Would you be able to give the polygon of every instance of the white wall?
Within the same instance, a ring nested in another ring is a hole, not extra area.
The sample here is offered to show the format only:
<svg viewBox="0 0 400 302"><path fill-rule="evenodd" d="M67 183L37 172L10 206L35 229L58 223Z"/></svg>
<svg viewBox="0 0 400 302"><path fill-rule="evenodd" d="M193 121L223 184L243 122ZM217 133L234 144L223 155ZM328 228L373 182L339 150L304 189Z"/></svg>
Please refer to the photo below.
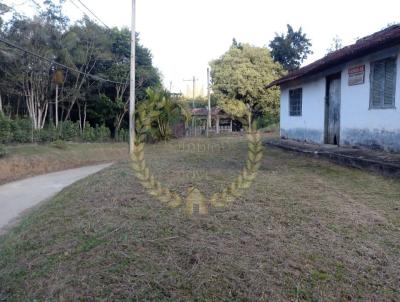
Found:
<svg viewBox="0 0 400 302"><path fill-rule="evenodd" d="M371 59L366 58L348 63L342 72L341 93L342 93L341 112L341 144L352 144L380 146L386 149L395 151L400 149L400 57L398 54L397 61L395 109L370 109L370 75ZM365 64L365 80L364 84L352 86L348 86L348 68L353 66Z"/></svg>
<svg viewBox="0 0 400 302"><path fill-rule="evenodd" d="M322 78L297 86L292 86L288 88L283 88L281 92L281 101L280 118L281 136L288 138L319 143L323 143L324 137L325 99L326 78ZM289 116L289 90L297 88L302 88L303 92L302 101L302 116Z"/></svg>
<svg viewBox="0 0 400 302"><path fill-rule="evenodd" d="M341 115L340 126L341 130L340 141L340 145L358 145L381 148L391 151L400 151L400 50L398 50L397 61L395 109L370 109L370 62L376 60L377 55L385 57L384 50L381 55L377 54L373 54L348 63L343 66L341 73ZM292 139L320 143L324 143L325 121L325 113L326 75L321 75L317 80L307 81L301 84L295 86L281 87L281 136ZM289 89L303 88L303 101L302 116L289 116ZM365 79L364 84L348 86L348 69L357 65L361 65L365 64Z"/></svg>

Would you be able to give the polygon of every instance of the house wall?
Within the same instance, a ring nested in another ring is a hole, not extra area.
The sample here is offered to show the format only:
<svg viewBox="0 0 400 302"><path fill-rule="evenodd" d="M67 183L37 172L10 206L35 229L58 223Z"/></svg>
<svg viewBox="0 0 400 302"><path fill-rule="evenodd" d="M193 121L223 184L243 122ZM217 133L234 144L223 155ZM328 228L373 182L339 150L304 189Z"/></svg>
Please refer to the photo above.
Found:
<svg viewBox="0 0 400 302"><path fill-rule="evenodd" d="M357 61L349 63L342 72L342 78L341 89L342 93L341 112L341 136L340 143L344 145L358 145L384 149L388 151L400 151L400 59L399 52L397 52L397 63L395 101L395 108L389 109L370 109L370 59L367 57ZM365 80L364 84L352 86L348 86L348 68L361 64L365 64Z"/></svg>
<svg viewBox="0 0 400 302"><path fill-rule="evenodd" d="M390 55L397 54L397 63L395 105L395 109L370 109L370 62L388 56L388 51L382 51L350 62L337 68L341 73L341 96L340 145L357 145L400 152L400 47L390 49ZM325 111L326 77L329 73L316 76L303 82L281 88L281 136L287 138L318 143L324 143L325 129ZM302 116L289 116L289 89L303 88L303 101ZM365 64L365 79L364 84L348 86L348 68Z"/></svg>
<svg viewBox="0 0 400 302"><path fill-rule="evenodd" d="M281 130L281 136L286 138L318 143L323 143L324 137L325 97L326 82L325 78L319 78L319 79L298 85L285 88L282 88L281 93L280 124ZM289 90L299 88L301 87L303 91L302 100L302 116L289 116Z"/></svg>

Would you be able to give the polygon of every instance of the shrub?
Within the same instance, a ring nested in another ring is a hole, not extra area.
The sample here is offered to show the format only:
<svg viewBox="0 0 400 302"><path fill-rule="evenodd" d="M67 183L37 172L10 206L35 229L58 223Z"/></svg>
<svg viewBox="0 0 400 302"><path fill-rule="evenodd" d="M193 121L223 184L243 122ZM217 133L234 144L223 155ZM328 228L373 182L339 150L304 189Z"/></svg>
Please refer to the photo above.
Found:
<svg viewBox="0 0 400 302"><path fill-rule="evenodd" d="M100 126L100 127L96 125L95 132L96 136L96 140L100 142L104 142L109 140L111 135L110 129L104 125Z"/></svg>
<svg viewBox="0 0 400 302"><path fill-rule="evenodd" d="M256 121L257 129L260 129L265 128L278 123L279 121L279 117L275 115L273 115L269 113L265 113L265 114L256 118Z"/></svg>
<svg viewBox="0 0 400 302"><path fill-rule="evenodd" d="M78 122L66 121L61 123L60 123L59 127L60 133L60 139L68 141L71 141L78 140L80 136L80 129L79 124Z"/></svg>
<svg viewBox="0 0 400 302"><path fill-rule="evenodd" d="M10 142L12 138L11 125L11 120L2 113L0 113L0 143L8 143Z"/></svg>
<svg viewBox="0 0 400 302"><path fill-rule="evenodd" d="M127 129L121 128L123 129L119 129L118 134L116 137L116 140L120 142L127 142L129 139L129 131Z"/></svg>
<svg viewBox="0 0 400 302"><path fill-rule="evenodd" d="M14 142L21 143L25 143L32 142L35 138L34 132L32 130L32 124L31 120L26 118L21 118L23 119L17 118L19 119L12 120L11 127L12 134L13 136L12 141Z"/></svg>
<svg viewBox="0 0 400 302"><path fill-rule="evenodd" d="M83 140L89 142L95 142L97 138L96 135L95 129L93 127L92 128L88 122L85 125L85 127L83 133Z"/></svg>
<svg viewBox="0 0 400 302"><path fill-rule="evenodd" d="M5 157L7 154L8 153L7 150L4 145L0 145L0 158Z"/></svg>
<svg viewBox="0 0 400 302"><path fill-rule="evenodd" d="M67 145L65 141L61 140L56 140L51 143L51 146L58 149L65 150L67 149Z"/></svg>
<svg viewBox="0 0 400 302"><path fill-rule="evenodd" d="M26 118L19 118L12 120L0 113L0 143L4 144L13 142L16 143L45 142L52 142L57 140L72 141L104 142L110 140L111 132L109 128L104 125L93 127L92 128L87 121L83 133L81 133L79 122L75 122L69 121L61 122L57 129L52 123L47 125L42 129L32 129L32 123L30 119ZM120 136L123 140L127 140L127 132L123 129Z"/></svg>
<svg viewBox="0 0 400 302"><path fill-rule="evenodd" d="M45 142L50 142L54 141L59 140L60 137L58 129L56 128L54 124L50 123L52 124L47 125L44 129L41 129L39 135L39 139L36 141Z"/></svg>

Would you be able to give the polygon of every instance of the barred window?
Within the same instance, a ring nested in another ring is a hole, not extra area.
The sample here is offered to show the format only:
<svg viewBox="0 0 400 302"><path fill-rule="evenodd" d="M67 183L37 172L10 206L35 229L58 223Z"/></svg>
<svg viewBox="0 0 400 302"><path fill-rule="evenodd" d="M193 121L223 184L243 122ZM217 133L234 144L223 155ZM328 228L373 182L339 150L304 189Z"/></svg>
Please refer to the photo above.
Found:
<svg viewBox="0 0 400 302"><path fill-rule="evenodd" d="M370 80L371 84L370 95L370 108L374 109L391 108L395 108L395 97L396 75L396 58L387 58L387 59L376 61L371 63L371 76Z"/></svg>
<svg viewBox="0 0 400 302"><path fill-rule="evenodd" d="M302 88L297 88L299 89L290 90L289 93L289 112L290 116L301 116L302 114Z"/></svg>

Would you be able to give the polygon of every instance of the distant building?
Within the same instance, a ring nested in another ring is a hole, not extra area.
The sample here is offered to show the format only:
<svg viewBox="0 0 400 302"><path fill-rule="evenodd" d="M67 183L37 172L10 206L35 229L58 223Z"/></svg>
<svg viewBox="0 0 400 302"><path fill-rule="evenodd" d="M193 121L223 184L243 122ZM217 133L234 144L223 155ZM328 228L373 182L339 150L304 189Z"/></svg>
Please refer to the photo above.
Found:
<svg viewBox="0 0 400 302"><path fill-rule="evenodd" d="M321 144L355 145L400 152L400 77L399 73L400 59L400 25L395 25L358 40L356 43L333 52L311 64L290 73L286 76L269 84L268 87L281 86L281 110L280 115L281 137Z"/></svg>
<svg viewBox="0 0 400 302"><path fill-rule="evenodd" d="M218 134L225 133L230 133L242 130L242 124L224 112L221 108L213 107L211 110L211 127L209 130L210 133ZM187 136L195 136L202 135L206 134L207 129L208 109L206 108L193 108L192 111L193 125L188 129Z"/></svg>

